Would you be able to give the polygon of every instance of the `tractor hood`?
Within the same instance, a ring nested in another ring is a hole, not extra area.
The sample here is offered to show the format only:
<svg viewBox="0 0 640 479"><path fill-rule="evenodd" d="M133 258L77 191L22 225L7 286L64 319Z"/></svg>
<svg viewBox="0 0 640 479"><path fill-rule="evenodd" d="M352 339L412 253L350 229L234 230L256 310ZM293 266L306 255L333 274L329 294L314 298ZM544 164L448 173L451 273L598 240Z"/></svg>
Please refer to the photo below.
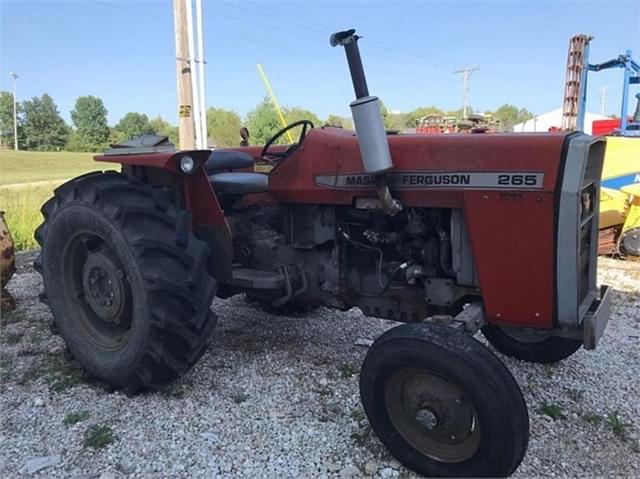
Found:
<svg viewBox="0 0 640 479"><path fill-rule="evenodd" d="M563 148L570 133L554 133L524 134L499 134L387 135L394 167L388 174L391 190L423 190L460 193L468 189L517 190L552 192L557 188L559 170L562 166ZM305 139L301 148L275 168L270 177L271 191L277 196L290 194L292 183L313 195L315 201L326 196L328 202L344 197L345 202L351 203L353 195L374 187L374 177L364 171L357 138L352 131L333 128L313 129Z"/></svg>

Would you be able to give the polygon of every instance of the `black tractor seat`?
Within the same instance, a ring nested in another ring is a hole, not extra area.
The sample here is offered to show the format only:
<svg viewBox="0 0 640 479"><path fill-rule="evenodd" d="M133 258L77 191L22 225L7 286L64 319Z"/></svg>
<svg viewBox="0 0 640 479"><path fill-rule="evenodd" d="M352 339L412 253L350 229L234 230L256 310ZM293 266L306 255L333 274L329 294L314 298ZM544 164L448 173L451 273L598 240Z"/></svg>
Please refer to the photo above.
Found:
<svg viewBox="0 0 640 479"><path fill-rule="evenodd" d="M240 196L255 193L260 193L268 191L269 187L268 175L259 173L241 172L224 172L209 176L209 179L216 193Z"/></svg>
<svg viewBox="0 0 640 479"><path fill-rule="evenodd" d="M247 168L252 167L254 163L253 157L245 153L231 150L213 150L204 166L214 191L218 194L237 196L241 196L254 193L260 193L268 191L268 175L250 172L232 172L231 170Z"/></svg>
<svg viewBox="0 0 640 479"><path fill-rule="evenodd" d="M211 152L205 164L205 170L209 176L210 175L225 171L252 167L254 163L253 157L246 153L230 150L218 149Z"/></svg>

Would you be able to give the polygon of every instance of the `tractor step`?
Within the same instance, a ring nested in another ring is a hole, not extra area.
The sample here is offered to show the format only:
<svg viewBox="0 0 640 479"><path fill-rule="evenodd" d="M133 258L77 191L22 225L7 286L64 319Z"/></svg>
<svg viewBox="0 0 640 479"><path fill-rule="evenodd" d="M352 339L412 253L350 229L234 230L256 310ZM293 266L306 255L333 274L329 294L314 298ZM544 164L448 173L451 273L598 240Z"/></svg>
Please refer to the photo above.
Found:
<svg viewBox="0 0 640 479"><path fill-rule="evenodd" d="M244 268L233 269L233 279L228 284L244 289L272 290L276 290L284 288L286 284L286 280L283 274L276 272L272 272L260 270Z"/></svg>

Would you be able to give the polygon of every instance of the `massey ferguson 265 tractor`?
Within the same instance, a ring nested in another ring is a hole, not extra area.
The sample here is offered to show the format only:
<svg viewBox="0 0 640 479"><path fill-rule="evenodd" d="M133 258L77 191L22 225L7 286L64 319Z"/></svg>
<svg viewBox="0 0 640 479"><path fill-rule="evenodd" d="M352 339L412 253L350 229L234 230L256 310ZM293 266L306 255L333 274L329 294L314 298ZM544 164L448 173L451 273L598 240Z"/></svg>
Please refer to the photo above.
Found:
<svg viewBox="0 0 640 479"><path fill-rule="evenodd" d="M51 306L56 326L72 353L90 374L129 394L159 387L185 373L202 355L216 323L211 300L242 293L272 308L325 306L345 310L357 306L367 315L403 322L378 338L367 353L360 375L360 395L371 426L384 445L408 468L430 476L506 476L517 468L527 450L529 427L527 408L517 383L496 355L472 336L480 330L499 352L527 361L555 363L581 348L594 349L609 317L609 290L596 288L596 254L598 235L598 195L605 143L584 134L386 135L377 98L369 95L354 30L332 34L331 44L344 46L357 99L350 104L356 132L333 128L316 128L307 120L287 126L261 148L179 151L163 145L114 148L95 160L122 164L122 172L95 172L69 181L41 208L45 219L35 235L43 248L36 266L44 278L44 300ZM301 129L297 144L278 144L291 128ZM268 161L274 168L267 174L254 172L254 162Z"/></svg>

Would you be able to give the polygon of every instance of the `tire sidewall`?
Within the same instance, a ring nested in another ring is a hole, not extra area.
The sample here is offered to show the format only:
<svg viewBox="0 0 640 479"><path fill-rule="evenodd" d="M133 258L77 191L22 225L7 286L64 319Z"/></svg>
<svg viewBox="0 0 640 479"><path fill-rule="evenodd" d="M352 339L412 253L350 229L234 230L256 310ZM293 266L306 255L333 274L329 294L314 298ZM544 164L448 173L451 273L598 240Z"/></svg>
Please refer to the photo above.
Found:
<svg viewBox="0 0 640 479"><path fill-rule="evenodd" d="M406 466L420 473L438 477L451 476L503 475L514 467L512 457L518 453L514 452L514 434L518 434L501 395L505 386L498 383L500 379L468 360L464 360L464 354L455 354L435 344L412 338L396 338L373 347L363 365L360 382L361 394L364 408L374 429L383 443ZM429 458L413 448L395 429L389 417L384 399L385 386L393 372L404 367L417 367L427 369L455 383L473 403L479 422L482 436L477 450L472 457L460 463L445 463ZM528 427L525 433L528 438Z"/></svg>
<svg viewBox="0 0 640 479"><path fill-rule="evenodd" d="M482 328L483 334L491 344L494 347L503 354L525 361L537 363L554 363L565 359L577 352L582 346L582 341L573 339L554 336L549 336L537 342L527 342L518 340L504 331L501 326L489 325Z"/></svg>
<svg viewBox="0 0 640 479"><path fill-rule="evenodd" d="M131 289L132 317L130 333L119 350L104 350L81 331L81 326L72 309L68 307L63 281L47 281L45 285L48 295L49 303L61 332L74 356L83 358L83 364L90 373L113 382L118 382L137 366L142 359L147 346L150 329L149 321L144 320L149 316L147 295L139 269L123 231L112 221L104 211L84 202L72 202L67 204L51 218L47 235L47 242L42 251L43 265L45 271L44 278L56 278L62 270L66 250L72 238L80 232L98 235L116 254L120 261Z"/></svg>

